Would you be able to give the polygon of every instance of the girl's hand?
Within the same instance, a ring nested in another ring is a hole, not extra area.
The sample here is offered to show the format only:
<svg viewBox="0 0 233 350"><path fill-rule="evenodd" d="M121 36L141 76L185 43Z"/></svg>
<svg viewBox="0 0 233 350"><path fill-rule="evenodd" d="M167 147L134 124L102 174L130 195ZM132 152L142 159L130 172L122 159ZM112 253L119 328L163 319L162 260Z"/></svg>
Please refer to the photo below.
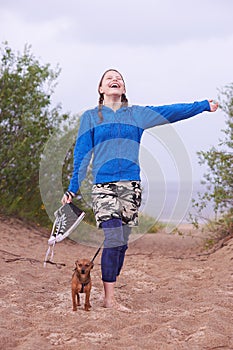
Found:
<svg viewBox="0 0 233 350"><path fill-rule="evenodd" d="M211 112L215 112L218 108L219 105L218 102L215 101L211 99L210 101L209 99L210 111Z"/></svg>
<svg viewBox="0 0 233 350"><path fill-rule="evenodd" d="M64 206L66 203L71 203L74 196L75 196L74 193L73 193L69 191L67 191L63 196L61 202Z"/></svg>

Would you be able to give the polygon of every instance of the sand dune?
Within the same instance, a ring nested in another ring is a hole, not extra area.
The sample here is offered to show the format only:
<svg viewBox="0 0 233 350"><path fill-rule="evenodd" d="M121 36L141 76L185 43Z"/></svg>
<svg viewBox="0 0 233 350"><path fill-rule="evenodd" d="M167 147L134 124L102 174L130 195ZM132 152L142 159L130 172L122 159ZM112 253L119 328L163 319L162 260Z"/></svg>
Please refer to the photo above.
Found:
<svg viewBox="0 0 233 350"><path fill-rule="evenodd" d="M228 241L224 247L210 255L200 255L203 242L200 232L192 231L188 225L183 227L184 236L162 233L145 235L129 245L124 268L117 284L116 296L119 301L130 309L130 313L102 308L102 287L100 267L100 254L96 259L92 274L93 286L91 296L92 310L86 313L82 305L76 313L72 311L70 283L75 260L79 257L91 258L97 249L81 245L67 239L56 245L54 260L58 266L49 264L44 269L43 264L49 232L34 226L26 225L19 220L13 219L7 220L1 216L0 230L1 234L1 275L0 279L1 291L1 324L0 347L5 350L33 350L37 349L52 350L95 349L100 350L175 349L199 350L206 349L233 349L233 240ZM81 299L83 304L83 294Z"/></svg>

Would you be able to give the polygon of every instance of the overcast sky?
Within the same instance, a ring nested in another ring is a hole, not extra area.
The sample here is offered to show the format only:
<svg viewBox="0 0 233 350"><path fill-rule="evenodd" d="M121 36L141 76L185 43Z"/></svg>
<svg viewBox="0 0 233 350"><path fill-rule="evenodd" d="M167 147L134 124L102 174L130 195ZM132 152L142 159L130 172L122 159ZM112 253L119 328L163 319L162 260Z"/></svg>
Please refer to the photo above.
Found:
<svg viewBox="0 0 233 350"><path fill-rule="evenodd" d="M191 102L208 98L218 99L219 90L233 81L232 63L233 59L233 0L120 0L116 1L102 0L43 0L39 1L23 0L0 0L0 42L7 40L11 48L22 51L26 43L32 45L32 51L42 62L50 63L54 68L58 62L62 70L54 96L54 103L61 102L64 112L69 111L75 113L95 105L97 101L97 86L102 73L109 68L117 68L125 77L128 99L131 104L152 105L169 104L179 102ZM218 140L223 136L221 129L225 127L225 115L219 111L214 114L207 113L184 122L180 122L175 125L175 130L181 138L191 159L194 179L201 179L204 169L199 167L196 152L218 144ZM171 170L168 170L167 178L172 178Z"/></svg>

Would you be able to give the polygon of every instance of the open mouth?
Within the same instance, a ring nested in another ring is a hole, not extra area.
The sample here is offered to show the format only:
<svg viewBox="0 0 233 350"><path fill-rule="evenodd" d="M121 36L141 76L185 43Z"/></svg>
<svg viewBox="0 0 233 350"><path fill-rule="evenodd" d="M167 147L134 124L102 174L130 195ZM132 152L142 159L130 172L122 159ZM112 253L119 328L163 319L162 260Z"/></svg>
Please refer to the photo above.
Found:
<svg viewBox="0 0 233 350"><path fill-rule="evenodd" d="M109 87L114 88L119 88L120 86L118 84L114 83Z"/></svg>

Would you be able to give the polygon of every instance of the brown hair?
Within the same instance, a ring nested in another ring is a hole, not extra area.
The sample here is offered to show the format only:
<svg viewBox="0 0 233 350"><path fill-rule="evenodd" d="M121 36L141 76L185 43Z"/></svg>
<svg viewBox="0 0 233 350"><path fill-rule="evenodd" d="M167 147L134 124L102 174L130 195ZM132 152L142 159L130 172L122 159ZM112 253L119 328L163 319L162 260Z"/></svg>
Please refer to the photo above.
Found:
<svg viewBox="0 0 233 350"><path fill-rule="evenodd" d="M106 73L110 71L114 71L118 73L121 76L124 83L125 84L124 80L121 74L115 69L107 69L109 70L105 71L101 78L101 79L98 86L99 99L98 104L98 115L100 119L101 123L103 121L102 108L103 107L104 95L103 93L100 93L100 88L102 85L103 80ZM121 98L122 106L128 106L128 100L126 96L126 94L122 94Z"/></svg>

